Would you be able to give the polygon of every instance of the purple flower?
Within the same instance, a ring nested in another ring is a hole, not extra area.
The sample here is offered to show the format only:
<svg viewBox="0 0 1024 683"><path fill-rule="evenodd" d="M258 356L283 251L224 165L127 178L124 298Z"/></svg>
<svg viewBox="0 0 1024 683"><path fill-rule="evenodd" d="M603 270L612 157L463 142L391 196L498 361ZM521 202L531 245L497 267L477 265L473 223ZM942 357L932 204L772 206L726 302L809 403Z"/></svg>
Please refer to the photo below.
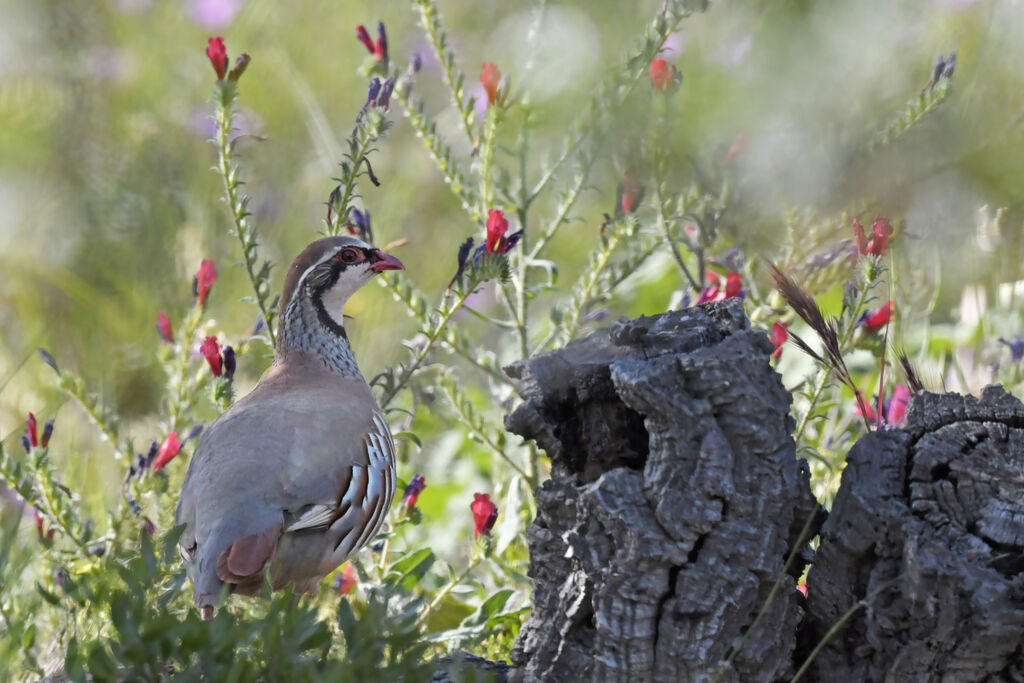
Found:
<svg viewBox="0 0 1024 683"><path fill-rule="evenodd" d="M350 213L350 220L348 225L346 226L350 234L354 235L367 242L372 244L373 240L372 226L370 212L367 210L360 211L359 209L353 208Z"/></svg>
<svg viewBox="0 0 1024 683"><path fill-rule="evenodd" d="M403 508L408 509L414 507L418 501L418 497L422 491L426 488L425 477L421 474L416 474L409 482L405 489L401 504Z"/></svg>
<svg viewBox="0 0 1024 683"><path fill-rule="evenodd" d="M236 368L236 359L234 349L230 346L225 346L223 350L223 357L224 375L225 379L230 380L232 379Z"/></svg>
<svg viewBox="0 0 1024 683"><path fill-rule="evenodd" d="M185 437L183 441L184 442L197 437L200 435L204 428L204 423L200 423L195 426L189 432ZM154 453L155 451L155 441L153 445Z"/></svg>
<svg viewBox="0 0 1024 683"><path fill-rule="evenodd" d="M395 81L394 77L389 77L383 84L376 102L376 106L383 108L386 112L389 109L390 99L394 89Z"/></svg>
<svg viewBox="0 0 1024 683"><path fill-rule="evenodd" d="M378 77L374 77L371 81L368 87L368 91L366 103L366 106L371 107L376 106L377 99L381 89L381 82Z"/></svg>
<svg viewBox="0 0 1024 683"><path fill-rule="evenodd" d="M940 54L937 59L933 69L932 79L931 80L932 84L936 84L942 76L945 68L945 63L944 56Z"/></svg>
<svg viewBox="0 0 1024 683"><path fill-rule="evenodd" d="M468 262L469 255L474 243L474 237L468 237L467 240L460 245L457 256L458 264L457 272L448 286L450 290L452 284L458 283L461 289L463 275Z"/></svg>
<svg viewBox="0 0 1024 683"><path fill-rule="evenodd" d="M955 52L947 58L945 66L941 75L944 78L951 79L954 73L957 61L957 56Z"/></svg>
<svg viewBox="0 0 1024 683"><path fill-rule="evenodd" d="M1014 362L1020 362L1023 357L1024 359L1024 340L1019 336L1015 336L1011 342L1001 338L997 340L1009 347L1011 352L1011 357Z"/></svg>
<svg viewBox="0 0 1024 683"><path fill-rule="evenodd" d="M50 418L44 425L41 437L41 445L43 448L47 448L53 432L54 426L54 418Z"/></svg>

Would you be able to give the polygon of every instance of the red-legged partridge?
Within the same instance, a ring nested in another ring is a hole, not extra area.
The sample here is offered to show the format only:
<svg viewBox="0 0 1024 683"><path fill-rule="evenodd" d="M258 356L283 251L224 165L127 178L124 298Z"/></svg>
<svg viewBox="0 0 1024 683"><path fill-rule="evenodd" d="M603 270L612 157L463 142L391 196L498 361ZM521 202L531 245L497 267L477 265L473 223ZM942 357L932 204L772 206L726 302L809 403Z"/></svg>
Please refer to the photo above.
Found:
<svg viewBox="0 0 1024 683"><path fill-rule="evenodd" d="M253 391L235 403L203 433L187 472L178 504L176 522L187 524L180 543L194 586L194 600L208 619L226 587L232 593L259 594L266 574L275 590L293 583L298 591L314 591L321 580L369 541L384 521L395 491L395 449L389 427L358 367L345 331L342 309L349 297L379 272L404 268L399 260L354 237L340 236L313 241L294 261L287 274L280 304L280 323L274 362Z"/></svg>

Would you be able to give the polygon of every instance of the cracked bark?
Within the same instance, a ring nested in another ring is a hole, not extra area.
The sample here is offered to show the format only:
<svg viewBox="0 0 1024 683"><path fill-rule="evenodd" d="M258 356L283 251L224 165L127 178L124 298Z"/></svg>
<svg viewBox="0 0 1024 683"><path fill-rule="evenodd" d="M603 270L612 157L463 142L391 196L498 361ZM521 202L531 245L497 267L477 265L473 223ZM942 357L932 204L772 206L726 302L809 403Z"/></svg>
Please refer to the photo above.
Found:
<svg viewBox="0 0 1024 683"><path fill-rule="evenodd" d="M1024 405L997 386L988 387L979 398L921 393L909 405L906 428L867 435L851 450L830 519L823 525L820 548L808 578L808 621L801 638L804 649L813 647L847 610L862 600L867 603L820 653L808 677L812 680L914 681L1024 681ZM891 582L891 586L869 601L864 598Z"/></svg>
<svg viewBox="0 0 1024 683"><path fill-rule="evenodd" d="M723 681L774 681L792 674L801 599L789 575L754 632L748 633L808 518L816 514L805 463L795 457L789 396L767 361L773 347L764 333L751 331L738 300L729 301L615 324L554 353L531 358L506 369L518 381L525 402L505 419L508 430L536 441L552 460L552 478L538 490L538 516L528 533L534 607L513 651L514 677L526 680L618 680L691 681L720 674ZM743 635L744 646L728 665L723 662ZM801 560L790 571L798 576L804 566Z"/></svg>

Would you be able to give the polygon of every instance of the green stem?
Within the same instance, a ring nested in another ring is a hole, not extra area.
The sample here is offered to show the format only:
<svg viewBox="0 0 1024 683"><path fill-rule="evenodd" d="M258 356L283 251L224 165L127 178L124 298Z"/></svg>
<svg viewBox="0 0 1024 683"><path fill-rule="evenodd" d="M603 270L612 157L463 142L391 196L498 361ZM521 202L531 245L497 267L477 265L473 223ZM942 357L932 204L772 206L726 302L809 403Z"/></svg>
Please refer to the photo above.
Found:
<svg viewBox="0 0 1024 683"><path fill-rule="evenodd" d="M480 178L480 213L486 216L489 209L494 208L494 200L495 190L493 176L493 166L495 153L497 130L501 115L501 109L497 106L492 106L488 108L485 120L484 133L482 137L479 152L480 164L479 168Z"/></svg>
<svg viewBox="0 0 1024 683"><path fill-rule="evenodd" d="M815 647L790 681L790 683L797 683L807 671L813 661L823 648L845 625L857 610L863 607L867 608L872 600L885 590L891 587L901 579L902 575L886 582L849 608L826 633L821 640Z"/></svg>
<svg viewBox="0 0 1024 683"><path fill-rule="evenodd" d="M529 254L528 260L533 261L547 245L561 226L565 223L569 213L578 200L589 176L589 172L593 164L592 160L588 159L583 168L566 194L555 216L541 236L535 243Z"/></svg>
<svg viewBox="0 0 1024 683"><path fill-rule="evenodd" d="M599 280L602 273L609 263L626 232L620 222L611 227L610 233L588 269L574 295L568 315L568 321L563 324L559 339L562 345L566 344L573 339L580 326L580 322L592 293ZM626 223L631 219L627 218Z"/></svg>
<svg viewBox="0 0 1024 683"><path fill-rule="evenodd" d="M355 195L358 175L360 166L364 163L373 143L373 136L369 134L358 135L363 129L357 126L353 133L352 146L358 151L353 159L351 172L347 174L342 184L342 191L336 215L333 224L328 226L328 233L333 236L338 234L342 226L342 221L348 217L349 211L348 207Z"/></svg>
<svg viewBox="0 0 1024 683"><path fill-rule="evenodd" d="M721 677L726 668L738 655L747 639L756 629L766 614L777 593L804 543L807 539L817 514L817 510L812 510L801 530L794 545L791 549L784 565L777 577L764 603L752 623L744 632L712 679L712 683L716 683Z"/></svg>
<svg viewBox="0 0 1024 683"><path fill-rule="evenodd" d="M532 487L536 483L533 478L508 456L503 447L493 440L473 414L464 408L463 401L468 403L469 399L463 396L462 401L457 395L458 389L455 383L447 378L440 383L450 402L463 422L464 426L468 427L471 433L475 433L485 445L489 447L500 457L516 472L529 482Z"/></svg>
<svg viewBox="0 0 1024 683"><path fill-rule="evenodd" d="M405 116L417 134L424 142L437 167L444 177L446 183L465 210L469 212L473 221L480 221L483 217L479 212L475 198L467 188L465 179L452 157L451 150L446 146L438 133L434 124L429 123L422 106L413 99L407 87L396 87L393 96L401 105Z"/></svg>
<svg viewBox="0 0 1024 683"><path fill-rule="evenodd" d="M386 408L399 392L404 387L426 359L435 342L440 338L446 326L455 314L463 305L475 288L475 283L470 283L474 286L468 286L459 294L453 304L446 298L445 303L449 308L441 310L441 316L436 326L427 333L427 341L416 354L411 365L407 366L398 382L381 398L380 405L382 410Z"/></svg>
<svg viewBox="0 0 1024 683"><path fill-rule="evenodd" d="M464 76L458 72L455 62L454 54L447 48L447 40L440 21L440 14L433 0L416 0L420 13L422 22L428 41L434 49L438 62L441 66L445 82L450 92L453 103L460 115L462 126L470 145L474 145L473 127L475 111L474 107L465 102Z"/></svg>
<svg viewBox="0 0 1024 683"><path fill-rule="evenodd" d="M507 382L499 368L487 358L479 358L472 353L470 343L460 335L456 328L445 328L442 336L439 340L441 344L451 352L461 356L475 367L500 382ZM425 326L429 324L429 320L423 316L415 301L407 297L400 284L403 276L397 275L387 278L376 278L376 280L388 288L396 298L404 304L415 319ZM418 293L412 293L418 299L422 299ZM509 327L514 327L514 323L509 323ZM464 306L466 310L470 309Z"/></svg>
<svg viewBox="0 0 1024 683"><path fill-rule="evenodd" d="M808 408L801 417L794 433L794 439L798 444L803 437L803 433L828 382L831 370L827 368L820 375L810 398ZM873 283L869 282L859 292L858 299L851 316L851 323L845 331L839 342L840 354L844 353L848 344L851 340L856 327L857 316L864 304Z"/></svg>
<svg viewBox="0 0 1024 683"><path fill-rule="evenodd" d="M234 225L234 232L239 240L246 272L254 292L254 297L267 328L267 332L271 347L277 345L273 321L273 314L267 302L269 294L269 285L256 270L257 244L255 231L249 223L249 214L246 207L247 198L241 196L239 190L238 167L234 160L234 143L228 140L231 132L235 98L235 84L224 81L218 83L218 92L216 116L216 141L218 152L218 164L217 169L222 177L229 208Z"/></svg>
<svg viewBox="0 0 1024 683"><path fill-rule="evenodd" d="M630 55L624 64L614 71L611 77L599 86L598 90L581 112L578 118L570 126L571 132L559 157L544 173L531 192L529 198L530 204L540 194L561 167L599 127L597 120L626 100L646 73L651 60L660 52L665 42L681 21L693 12L684 8L685 2L665 2L648 29L643 46ZM635 64L642 64L643 68L637 68Z"/></svg>
<svg viewBox="0 0 1024 683"><path fill-rule="evenodd" d="M183 415L191 406L192 402L190 396L194 387L189 386L189 367L191 359L190 351L192 342L199 328L203 314L203 307L197 302L187 315L181 332L173 371L168 380L168 388L172 397L168 407L169 419L169 431L179 431Z"/></svg>
<svg viewBox="0 0 1024 683"><path fill-rule="evenodd" d="M417 619L416 626L422 626L437 609L445 597L459 584L480 564L482 557L478 554L461 574L450 581L435 597L421 613Z"/></svg>

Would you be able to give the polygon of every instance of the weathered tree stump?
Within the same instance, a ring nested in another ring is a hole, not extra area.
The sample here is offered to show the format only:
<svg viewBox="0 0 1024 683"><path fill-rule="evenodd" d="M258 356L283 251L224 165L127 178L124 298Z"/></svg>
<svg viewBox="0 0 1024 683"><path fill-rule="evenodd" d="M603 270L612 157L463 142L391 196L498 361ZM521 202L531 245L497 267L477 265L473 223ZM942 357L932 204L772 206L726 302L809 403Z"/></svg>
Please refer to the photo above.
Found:
<svg viewBox="0 0 1024 683"><path fill-rule="evenodd" d="M921 393L909 405L906 428L873 433L859 440L850 453L831 515L821 530L821 544L808 578L808 622L801 638L805 650L813 648L848 609L862 603L845 627L825 645L811 669L811 681L1024 681L1024 405L997 386L985 389L981 398Z"/></svg>
<svg viewBox="0 0 1024 683"><path fill-rule="evenodd" d="M505 419L508 430L535 440L552 460L552 477L538 490L538 515L528 534L534 608L512 654L516 677L527 680L694 681L720 673L723 681L772 681L792 675L797 626L802 614L794 577L789 574L756 629L749 631L807 521L816 511L805 463L796 458L789 409L791 399L767 360L773 347L764 333L751 330L738 299L615 324L559 351L525 360L506 370L520 381L524 403ZM741 636L746 642L728 664L724 662ZM805 563L796 562L790 571L798 576Z"/></svg>

